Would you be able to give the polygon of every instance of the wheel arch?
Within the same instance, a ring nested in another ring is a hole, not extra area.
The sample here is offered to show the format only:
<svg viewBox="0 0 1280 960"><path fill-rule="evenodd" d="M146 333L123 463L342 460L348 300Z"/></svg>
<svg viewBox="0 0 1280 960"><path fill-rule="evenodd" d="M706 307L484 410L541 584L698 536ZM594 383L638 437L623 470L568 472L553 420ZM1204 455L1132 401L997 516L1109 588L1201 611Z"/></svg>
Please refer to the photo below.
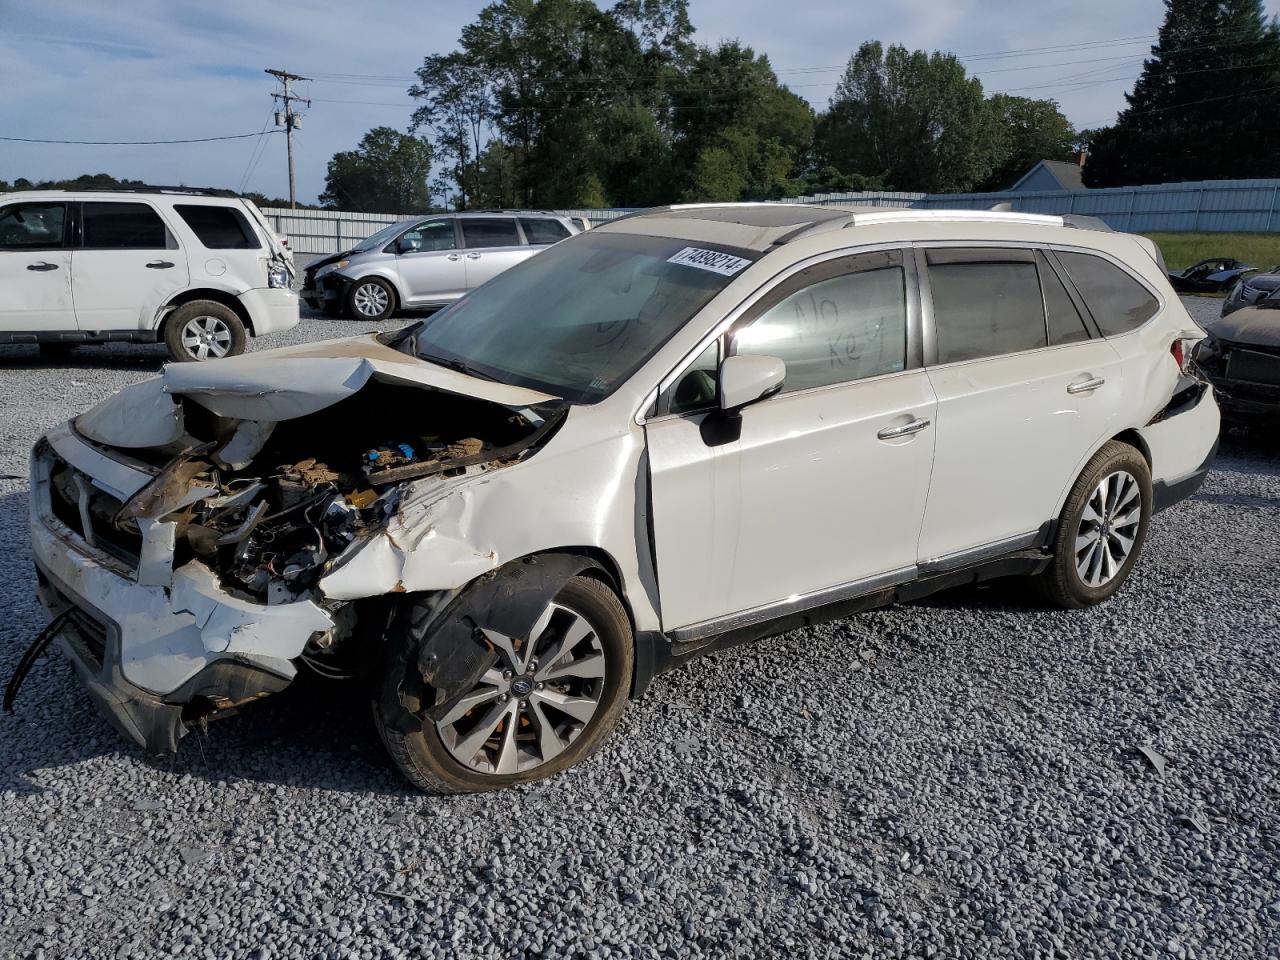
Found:
<svg viewBox="0 0 1280 960"><path fill-rule="evenodd" d="M1054 511L1050 519L1055 522L1059 519L1071 490L1078 478L1096 454L1108 443L1115 441L1124 443L1137 449L1147 464L1149 471L1152 467L1152 456L1148 445L1137 428L1129 427L1112 435L1103 437L1087 451L1066 479L1057 498Z"/></svg>
<svg viewBox="0 0 1280 960"><path fill-rule="evenodd" d="M163 339L165 327L174 311L179 307L195 301L208 300L222 304L233 310L241 321L249 335L256 336L250 313L238 296L228 291L215 288L202 287L183 291L168 300L158 313L159 320L156 326L158 338Z"/></svg>

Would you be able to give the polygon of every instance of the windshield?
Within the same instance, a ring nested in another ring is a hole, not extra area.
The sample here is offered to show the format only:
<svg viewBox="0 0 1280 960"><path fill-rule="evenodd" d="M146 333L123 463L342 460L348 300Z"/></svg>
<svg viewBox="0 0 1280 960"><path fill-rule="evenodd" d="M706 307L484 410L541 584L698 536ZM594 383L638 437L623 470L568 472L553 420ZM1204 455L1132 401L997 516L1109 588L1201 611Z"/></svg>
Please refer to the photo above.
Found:
<svg viewBox="0 0 1280 960"><path fill-rule="evenodd" d="M749 251L654 237L593 232L572 237L498 275L414 330L414 349L421 358L463 366L480 376L528 387L579 402L595 403L615 390L758 255Z"/></svg>
<svg viewBox="0 0 1280 960"><path fill-rule="evenodd" d="M352 251L358 253L367 252L383 246L390 242L410 225L406 222L401 222L385 227L359 243Z"/></svg>

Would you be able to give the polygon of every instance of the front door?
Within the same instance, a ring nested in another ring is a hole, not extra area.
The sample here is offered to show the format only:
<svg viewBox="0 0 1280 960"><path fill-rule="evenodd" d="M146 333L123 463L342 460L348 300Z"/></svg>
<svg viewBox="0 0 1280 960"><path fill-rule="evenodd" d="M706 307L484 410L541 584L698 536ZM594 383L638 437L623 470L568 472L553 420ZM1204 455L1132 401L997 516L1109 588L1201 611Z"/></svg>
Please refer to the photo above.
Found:
<svg viewBox="0 0 1280 960"><path fill-rule="evenodd" d="M418 224L401 235L399 242L408 241L412 248L399 253L396 261L402 289L408 303L428 303L449 301L462 296L467 289L466 270L462 254L458 247L453 221L449 219L435 219Z"/></svg>
<svg viewBox="0 0 1280 960"><path fill-rule="evenodd" d="M1092 335L1058 274L1041 253L1026 249L932 249L925 251L936 342L936 357L927 358L929 377L938 398L933 480L921 537L921 560L965 559L963 553L1031 536L1053 519L1060 499L1082 461L1107 438L1122 429L1117 420L1122 389L1120 357L1106 340Z"/></svg>
<svg viewBox="0 0 1280 960"><path fill-rule="evenodd" d="M503 216L490 218L464 217L459 220L464 241L467 282L468 289L473 289L536 252L536 248L532 248L522 243L515 218Z"/></svg>
<svg viewBox="0 0 1280 960"><path fill-rule="evenodd" d="M80 242L72 255L72 288L78 325L82 331L119 331L151 328L161 306L190 283L186 254L153 205L139 201L85 201L81 209Z"/></svg>
<svg viewBox="0 0 1280 960"><path fill-rule="evenodd" d="M71 283L71 253L65 241L67 223L66 204L62 202L11 203L0 210L0 333L76 330Z"/></svg>
<svg viewBox="0 0 1280 960"><path fill-rule="evenodd" d="M916 322L901 252L894 250L832 259L786 279L750 310L725 343L728 352L779 357L787 364L786 380L780 394L744 408L739 423L708 430L707 421L725 416L715 408L713 386L705 383L710 364L706 355L660 398L655 417L646 425L652 486L654 535L663 629L689 628L734 615L807 606L912 577L933 459L934 396L927 376L908 346L908 326Z"/></svg>

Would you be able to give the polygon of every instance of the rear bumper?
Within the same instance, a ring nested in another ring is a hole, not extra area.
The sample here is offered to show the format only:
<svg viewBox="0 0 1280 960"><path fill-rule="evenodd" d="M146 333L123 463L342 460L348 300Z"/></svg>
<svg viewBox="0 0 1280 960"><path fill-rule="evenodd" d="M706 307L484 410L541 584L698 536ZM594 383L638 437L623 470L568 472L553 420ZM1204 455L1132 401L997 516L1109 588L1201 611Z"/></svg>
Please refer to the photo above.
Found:
<svg viewBox="0 0 1280 960"><path fill-rule="evenodd" d="M253 336L260 336L287 331L300 323L300 303L298 294L291 289L281 288L254 288L240 294L239 299L249 313Z"/></svg>
<svg viewBox="0 0 1280 960"><path fill-rule="evenodd" d="M1202 465L1190 474L1172 481L1162 480L1153 482L1153 512L1161 511L1193 496L1201 489L1210 472L1212 461L1216 458L1218 444L1216 440L1212 449Z"/></svg>

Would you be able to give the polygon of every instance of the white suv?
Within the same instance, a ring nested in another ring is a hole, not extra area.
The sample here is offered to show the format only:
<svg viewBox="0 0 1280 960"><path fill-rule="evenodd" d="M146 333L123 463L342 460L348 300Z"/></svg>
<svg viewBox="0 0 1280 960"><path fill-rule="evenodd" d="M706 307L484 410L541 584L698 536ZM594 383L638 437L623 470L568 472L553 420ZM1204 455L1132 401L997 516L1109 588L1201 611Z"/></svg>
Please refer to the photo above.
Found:
<svg viewBox="0 0 1280 960"><path fill-rule="evenodd" d="M1025 575L1057 606L1098 604L1119 589L1139 556L1152 512L1192 494L1207 475L1220 424L1212 391L1186 358L1200 332L1175 296L1151 242L1058 217L955 211L871 211L776 204L663 208L596 227L504 272L438 315L402 331L261 353L212 365L174 365L45 436L32 453L31 531L42 599L58 617L22 662L56 635L99 704L122 731L153 750L172 750L188 726L286 686L300 669L374 680L376 719L390 753L414 783L437 791L483 790L553 774L593 752L656 673L723 646L992 576Z"/></svg>
<svg viewBox="0 0 1280 960"><path fill-rule="evenodd" d="M293 271L290 255L252 202L229 193L161 188L101 191L35 191L0 195L0 343L36 343L47 353L79 345L108 342L165 342L173 360L185 361L234 356L244 351L247 335L260 336L289 329L299 322L298 298L292 289Z"/></svg>

